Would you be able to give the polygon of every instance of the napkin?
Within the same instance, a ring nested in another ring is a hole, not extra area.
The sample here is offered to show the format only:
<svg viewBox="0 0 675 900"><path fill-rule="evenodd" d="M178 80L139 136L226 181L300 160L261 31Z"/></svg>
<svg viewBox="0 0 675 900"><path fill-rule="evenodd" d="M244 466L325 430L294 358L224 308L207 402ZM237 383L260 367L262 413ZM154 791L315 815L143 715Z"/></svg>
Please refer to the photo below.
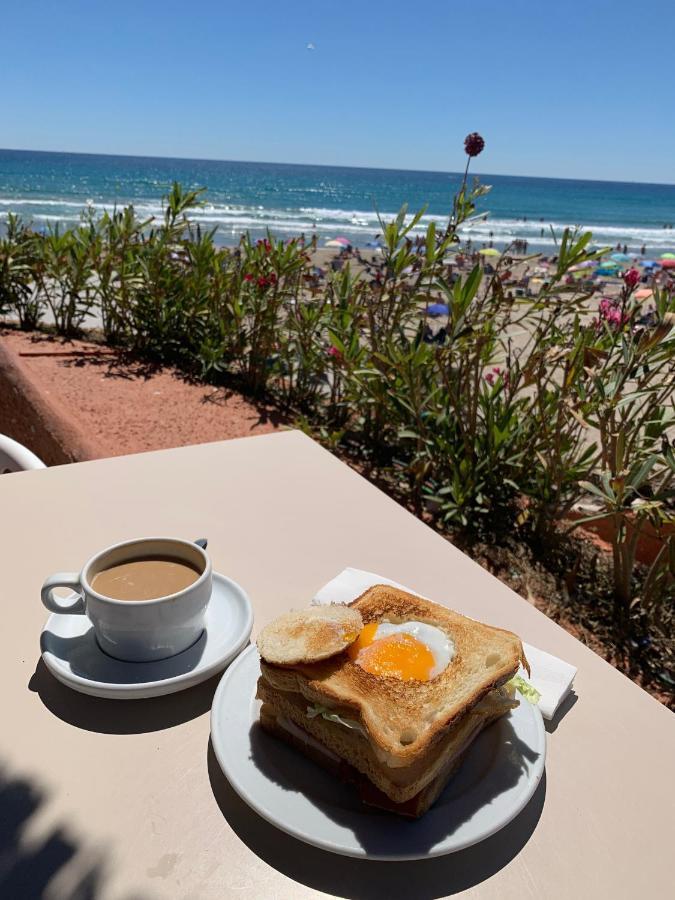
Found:
<svg viewBox="0 0 675 900"><path fill-rule="evenodd" d="M521 668L520 672L541 694L538 705L543 717L549 720L553 718L560 705L569 693L577 670L574 666L552 655L529 644L522 643L531 668L530 676ZM346 603L352 601L370 587L376 584L386 584L414 594L417 593L391 580L369 572L349 567L344 570L319 590L314 598L314 603Z"/></svg>

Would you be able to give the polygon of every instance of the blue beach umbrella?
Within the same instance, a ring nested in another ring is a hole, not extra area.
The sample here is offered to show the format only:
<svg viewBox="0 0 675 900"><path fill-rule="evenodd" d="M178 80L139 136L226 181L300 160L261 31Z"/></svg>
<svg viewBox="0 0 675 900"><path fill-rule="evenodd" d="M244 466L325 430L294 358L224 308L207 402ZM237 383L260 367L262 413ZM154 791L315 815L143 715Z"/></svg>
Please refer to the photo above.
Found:
<svg viewBox="0 0 675 900"><path fill-rule="evenodd" d="M642 260L640 264L644 268L655 268L661 265L657 261L649 260Z"/></svg>
<svg viewBox="0 0 675 900"><path fill-rule="evenodd" d="M610 258L618 262L625 262L630 261L632 257L627 254L618 252L611 254Z"/></svg>
<svg viewBox="0 0 675 900"><path fill-rule="evenodd" d="M366 243L366 247L373 248L382 248L383 244L379 241L370 241Z"/></svg>
<svg viewBox="0 0 675 900"><path fill-rule="evenodd" d="M427 315L434 317L441 316L449 314L449 308L447 305L440 303L436 303L430 305L427 309Z"/></svg>

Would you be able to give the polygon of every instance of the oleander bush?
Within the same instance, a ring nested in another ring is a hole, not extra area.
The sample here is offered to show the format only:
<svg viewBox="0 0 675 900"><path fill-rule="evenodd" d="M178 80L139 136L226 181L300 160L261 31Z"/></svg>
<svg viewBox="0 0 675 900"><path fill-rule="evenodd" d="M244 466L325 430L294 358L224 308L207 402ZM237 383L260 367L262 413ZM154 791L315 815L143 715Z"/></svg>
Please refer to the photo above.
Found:
<svg viewBox="0 0 675 900"><path fill-rule="evenodd" d="M476 265L467 274L454 270L447 257L459 244L458 229L474 215L476 201L490 189L468 180L468 167L443 231L430 224L422 244L410 239L425 210L382 221L383 259L375 278L349 267L318 278L309 251L300 241L242 239L236 248L223 248L190 217L202 194L173 185L161 221L139 219L132 206L96 217L89 211L78 228L40 232L11 215L0 243L0 312L16 315L22 328L33 329L47 314L57 333L71 337L96 317L107 341L212 382L230 380L254 396L271 399L333 448L345 448L415 510L441 528L481 537L521 531L545 552L559 537L561 523L583 495L593 495L598 509L587 518L611 520L616 622L624 631L636 603L655 621L663 621L675 593L675 539L668 530L675 521L675 455L672 448L675 413L675 296L656 290L654 309L646 322L634 297L637 278L628 271L620 300L600 304L568 277L571 268L603 254L590 250L591 234L566 229L557 248L557 268L536 298L518 297L505 281L508 253L492 268ZM662 550L648 572L636 565L637 540L647 523L663 535ZM450 309L444 333L433 342L425 331L425 308L439 300Z"/></svg>

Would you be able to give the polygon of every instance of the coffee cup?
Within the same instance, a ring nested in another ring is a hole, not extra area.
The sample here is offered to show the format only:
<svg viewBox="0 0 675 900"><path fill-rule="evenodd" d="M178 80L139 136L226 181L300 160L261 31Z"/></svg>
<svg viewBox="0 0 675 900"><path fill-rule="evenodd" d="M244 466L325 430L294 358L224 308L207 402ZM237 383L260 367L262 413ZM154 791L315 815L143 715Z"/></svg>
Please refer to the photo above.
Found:
<svg viewBox="0 0 675 900"><path fill-rule="evenodd" d="M120 660L138 662L153 661L176 655L191 646L203 633L205 612L212 592L212 567L207 553L193 542L169 537L150 537L114 544L88 559L79 573L64 572L55 574L46 579L41 590L42 603L53 613L86 615L91 622L99 645L105 653ZM58 587L72 589L78 596L64 601L53 594Z"/></svg>

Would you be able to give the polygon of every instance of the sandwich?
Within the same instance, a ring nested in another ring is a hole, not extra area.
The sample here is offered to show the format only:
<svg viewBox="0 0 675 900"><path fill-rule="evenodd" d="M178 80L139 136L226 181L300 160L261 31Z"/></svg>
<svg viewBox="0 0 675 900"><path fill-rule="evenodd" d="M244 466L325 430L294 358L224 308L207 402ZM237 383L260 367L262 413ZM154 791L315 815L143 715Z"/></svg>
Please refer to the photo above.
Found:
<svg viewBox="0 0 675 900"><path fill-rule="evenodd" d="M456 770L480 731L518 705L512 681L521 664L530 672L520 639L513 633L475 621L449 609L393 587L376 584L349 605L315 606L283 615L266 626L256 640L261 659L261 674L257 685L262 729L286 742L345 782L354 783L365 803L408 817L420 817L430 808Z"/></svg>

